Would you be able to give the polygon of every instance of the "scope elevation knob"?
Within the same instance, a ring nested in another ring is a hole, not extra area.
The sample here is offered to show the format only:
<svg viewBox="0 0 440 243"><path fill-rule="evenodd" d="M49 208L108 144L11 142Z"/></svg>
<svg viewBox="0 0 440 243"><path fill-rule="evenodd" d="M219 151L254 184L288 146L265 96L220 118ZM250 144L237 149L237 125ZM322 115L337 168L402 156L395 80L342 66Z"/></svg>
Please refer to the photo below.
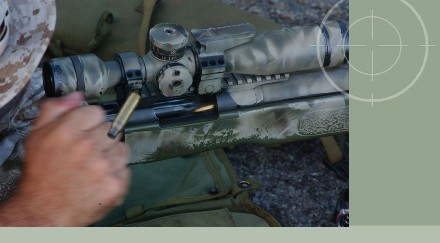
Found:
<svg viewBox="0 0 440 243"><path fill-rule="evenodd" d="M149 33L150 46L153 54L156 58L166 61L176 61L183 57L186 46L188 42L188 38L189 34L183 26L175 24L166 23L158 24L151 29Z"/></svg>

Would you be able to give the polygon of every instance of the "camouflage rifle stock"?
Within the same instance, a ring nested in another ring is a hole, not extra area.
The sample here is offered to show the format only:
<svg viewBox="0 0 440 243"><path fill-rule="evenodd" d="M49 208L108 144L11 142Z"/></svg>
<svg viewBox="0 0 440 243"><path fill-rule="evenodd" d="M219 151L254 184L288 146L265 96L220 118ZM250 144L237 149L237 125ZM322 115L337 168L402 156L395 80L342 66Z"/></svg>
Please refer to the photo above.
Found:
<svg viewBox="0 0 440 243"><path fill-rule="evenodd" d="M193 29L190 34L181 26L173 24L158 24L150 30L150 52L142 57L130 52L116 54L114 60L104 62L92 54L48 60L43 66L45 90L48 96L61 96L77 90L83 91L89 100L93 99L106 109L108 120L113 120L130 92L138 92L142 98L125 128L125 140L132 148L132 163L159 160L241 143L251 143L270 144L331 135L348 131L348 99L339 90L348 91L348 68L344 63L348 57L348 31L342 22L329 22L321 25L287 28L257 34L253 25L247 24L215 27L204 29ZM109 95L105 91L113 86L114 92ZM321 67L327 70L328 77L322 72ZM328 82L329 76L335 84Z"/></svg>

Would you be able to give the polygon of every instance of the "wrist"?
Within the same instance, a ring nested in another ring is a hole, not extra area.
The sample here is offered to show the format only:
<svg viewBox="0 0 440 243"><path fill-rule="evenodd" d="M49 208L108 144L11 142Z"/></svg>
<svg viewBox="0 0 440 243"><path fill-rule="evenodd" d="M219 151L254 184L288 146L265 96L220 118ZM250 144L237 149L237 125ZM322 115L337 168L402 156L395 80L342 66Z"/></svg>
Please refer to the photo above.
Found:
<svg viewBox="0 0 440 243"><path fill-rule="evenodd" d="M20 185L16 192L8 199L0 205L0 226L56 226L56 223L48 217L48 215L43 212L37 201L32 199L32 194L27 194L33 192L27 192L27 190L24 190L22 185Z"/></svg>

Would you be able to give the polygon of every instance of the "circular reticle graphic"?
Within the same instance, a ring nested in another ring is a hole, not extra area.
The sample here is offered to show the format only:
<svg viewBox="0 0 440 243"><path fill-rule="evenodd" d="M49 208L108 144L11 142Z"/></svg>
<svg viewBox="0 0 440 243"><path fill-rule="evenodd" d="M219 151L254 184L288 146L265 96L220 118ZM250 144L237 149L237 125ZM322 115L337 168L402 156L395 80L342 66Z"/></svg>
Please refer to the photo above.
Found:
<svg viewBox="0 0 440 243"><path fill-rule="evenodd" d="M377 44L376 47L398 47L398 53L394 59L391 65L390 65L383 70L378 70L374 68L374 50L371 50L372 55L371 56L372 63L370 71L364 71L359 68L355 67L352 63L347 60L348 63L352 69L362 74L367 76L371 76L373 82L374 76L378 76L384 74L394 68L400 59L402 54L402 50L405 45L404 45L402 41L402 37L400 33L394 24L388 20L384 18L374 15L373 11L371 16L367 16L357 20L350 25L347 32L359 23L364 21L368 21L372 23L371 40L375 40L374 34L374 30L373 30L375 22L383 22L391 27L394 33L389 33L395 35L397 39L396 40L396 44ZM363 47L367 47L367 45L350 45L352 46ZM344 50L345 52L345 46L343 46Z"/></svg>
<svg viewBox="0 0 440 243"><path fill-rule="evenodd" d="M352 69L361 74L371 77L371 81L374 81L376 77L383 75L393 69L398 63L402 56L403 48L409 46L403 44L402 36L397 27L390 21L386 18L374 15L374 9L371 10L371 15L361 18L355 21L349 26L349 30L353 28L364 21L371 21L371 39L374 40L374 26L377 24L388 25L391 30L389 34L394 35L396 40L395 43L389 44L379 44L375 47L396 48L396 55L390 63L382 69L375 68L374 62L375 58L373 49L371 52L371 70L363 70L355 66L348 59L347 61ZM323 63L319 46L319 41L321 38L322 33L319 33L317 40L317 54L321 69L328 81L339 91L347 96L351 99L372 104L388 101L398 97L406 92L416 84L425 69L429 54L429 47L434 45L429 45L429 39L426 27L424 22L420 15L413 6L404 0L397 0L401 3L411 10L411 11L416 17L423 32L424 44L419 46L424 47L424 52L423 61L420 68L414 78L407 78L412 81L401 90L385 97L381 98L374 98L374 94L372 93L371 97L367 98L358 96L351 93L348 93L341 89L330 77L323 66ZM336 8L338 8L341 4L348 0L340 0L330 9L323 19L322 23L325 23ZM348 44L349 47L367 47L367 45Z"/></svg>

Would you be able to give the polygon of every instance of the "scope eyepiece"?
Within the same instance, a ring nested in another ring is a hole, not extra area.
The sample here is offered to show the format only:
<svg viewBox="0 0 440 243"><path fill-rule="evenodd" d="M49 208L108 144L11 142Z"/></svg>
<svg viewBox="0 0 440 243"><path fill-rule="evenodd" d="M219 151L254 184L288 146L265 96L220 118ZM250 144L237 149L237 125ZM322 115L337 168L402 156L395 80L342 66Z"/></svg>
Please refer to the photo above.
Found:
<svg viewBox="0 0 440 243"><path fill-rule="evenodd" d="M61 91L58 86L57 90L56 83L54 73L54 69L53 62L50 60L43 63L42 72L43 70L43 84L46 95L46 96L51 97L56 97L61 96Z"/></svg>
<svg viewBox="0 0 440 243"><path fill-rule="evenodd" d="M92 54L88 54L84 55L80 55L62 58L58 58L47 61L43 64L43 75L44 89L48 97L56 97L65 95L77 91L83 91L86 98L96 98L101 96L108 88L113 87L121 80L121 68L117 61L104 62L96 56Z"/></svg>

